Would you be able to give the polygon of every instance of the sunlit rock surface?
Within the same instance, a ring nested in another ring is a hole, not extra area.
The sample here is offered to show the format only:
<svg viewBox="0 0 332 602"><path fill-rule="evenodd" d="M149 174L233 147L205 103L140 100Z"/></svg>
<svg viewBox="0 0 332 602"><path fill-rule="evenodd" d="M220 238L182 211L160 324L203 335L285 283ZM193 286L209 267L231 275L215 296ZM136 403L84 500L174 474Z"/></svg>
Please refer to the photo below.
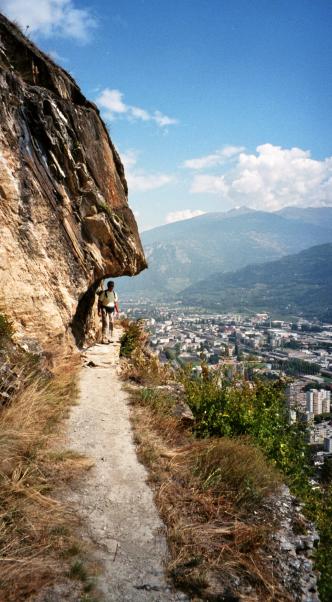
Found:
<svg viewBox="0 0 332 602"><path fill-rule="evenodd" d="M72 324L77 341L82 343L91 324L91 307L94 301L96 287L101 278L108 276L135 275L147 266L145 260L134 217L127 203L127 185L122 164L95 106L85 98L73 79L37 48L13 25L4 17L0 15L0 235L0 305L14 321L18 339L24 339L28 344L50 349L54 344L70 341Z"/></svg>

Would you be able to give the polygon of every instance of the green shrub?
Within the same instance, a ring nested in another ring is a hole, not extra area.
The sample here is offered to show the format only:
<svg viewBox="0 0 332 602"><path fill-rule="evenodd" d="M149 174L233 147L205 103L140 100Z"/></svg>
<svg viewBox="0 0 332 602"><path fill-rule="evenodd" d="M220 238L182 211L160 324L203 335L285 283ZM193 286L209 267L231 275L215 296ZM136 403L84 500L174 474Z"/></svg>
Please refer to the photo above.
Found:
<svg viewBox="0 0 332 602"><path fill-rule="evenodd" d="M12 324L8 318L4 314L0 313L0 343L2 343L7 340L10 340L14 332Z"/></svg>
<svg viewBox="0 0 332 602"><path fill-rule="evenodd" d="M155 413L161 415L170 415L176 403L175 399L168 392L157 390L153 388L146 387L140 391L139 399L139 403L143 406L148 407Z"/></svg>
<svg viewBox="0 0 332 602"><path fill-rule="evenodd" d="M301 479L309 470L308 446L306 445L305 432L302 426L297 424L291 426L288 422L288 415L285 403L284 385L279 382L274 382L259 380L254 383L243 381L231 381L221 380L220 374L209 376L204 375L194 380L187 375L184 380L187 401L193 412L196 420L195 429L197 434L204 437L213 436L249 436L280 469L291 478L298 479L299 463L302 462Z"/></svg>
<svg viewBox="0 0 332 602"><path fill-rule="evenodd" d="M142 340L143 333L142 324L140 321L134 321L129 323L126 327L126 331L122 336L120 340L120 357L125 357L129 358L135 350L139 347Z"/></svg>

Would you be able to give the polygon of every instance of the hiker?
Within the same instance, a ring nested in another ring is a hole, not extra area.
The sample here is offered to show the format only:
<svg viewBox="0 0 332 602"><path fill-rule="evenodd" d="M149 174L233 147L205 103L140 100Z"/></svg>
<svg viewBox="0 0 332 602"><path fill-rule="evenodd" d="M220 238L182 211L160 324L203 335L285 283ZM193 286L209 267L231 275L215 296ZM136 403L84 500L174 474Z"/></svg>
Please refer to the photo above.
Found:
<svg viewBox="0 0 332 602"><path fill-rule="evenodd" d="M107 289L102 291L99 295L98 304L98 315L102 317L102 343L106 344L110 342L110 338L112 338L113 334L115 311L118 315L119 311L118 306L118 298L117 294L114 290L114 281L109 281L107 285Z"/></svg>

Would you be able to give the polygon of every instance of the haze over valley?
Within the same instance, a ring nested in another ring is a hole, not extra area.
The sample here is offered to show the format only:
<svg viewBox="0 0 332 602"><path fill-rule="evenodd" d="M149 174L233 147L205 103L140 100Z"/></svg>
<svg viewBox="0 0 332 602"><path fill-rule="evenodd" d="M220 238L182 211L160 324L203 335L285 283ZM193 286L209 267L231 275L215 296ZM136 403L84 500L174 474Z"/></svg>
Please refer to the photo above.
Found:
<svg viewBox="0 0 332 602"><path fill-rule="evenodd" d="M255 284L248 278L243 287L243 303L240 302L234 287L234 298L224 290L225 282L237 281L233 272L250 265L263 264L324 243L332 243L332 207L306 208L289 207L275 213L258 211L243 207L227 212L211 213L159 227L142 233L142 240L150 268L137 277L119 280L118 286L122 293L154 299L181 299L187 303L200 303L204 306L221 309L232 309L285 310L286 302L278 307L281 292L271 289L270 296L275 296L274 303L263 296L259 299L259 285L256 291L257 303L253 304L253 290L247 304L245 287ZM316 305L307 296L307 290L298 288L296 273L292 269L293 263L306 273L306 283L315 288L317 269L309 270L310 253L304 253L279 263L270 263L256 275L276 268L278 284L289 291L289 299L296 292L298 297L301 289L303 296L292 308L306 313L306 298L311 314L315 305L319 316L327 315L328 299L324 301L324 310L318 308L320 291L316 290ZM320 254L313 249L312 257L320 268L319 273L326 273L324 299L326 299L331 271L327 245ZM250 274L255 273L255 268L251 268ZM231 307L232 302L237 306Z"/></svg>

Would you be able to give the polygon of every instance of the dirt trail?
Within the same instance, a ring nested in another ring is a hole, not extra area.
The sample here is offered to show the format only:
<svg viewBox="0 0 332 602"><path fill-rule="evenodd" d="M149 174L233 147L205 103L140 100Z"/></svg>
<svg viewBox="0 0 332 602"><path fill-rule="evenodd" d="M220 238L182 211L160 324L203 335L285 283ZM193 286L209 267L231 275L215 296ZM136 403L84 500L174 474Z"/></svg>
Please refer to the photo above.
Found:
<svg viewBox="0 0 332 602"><path fill-rule="evenodd" d="M94 363L82 368L80 387L80 403L73 408L68 425L69 448L92 457L95 464L78 487L69 495L82 517L87 539L93 540L96 557L103 566L102 574L98 580L98 586L106 601L131 602L159 602L188 599L182 593L173 593L164 577L163 563L166 553L165 539L160 532L162 527L153 500L152 492L146 482L147 475L144 467L137 460L129 417L128 397L117 374L120 330L115 330L115 341L109 345L95 345L86 352L86 363Z"/></svg>

